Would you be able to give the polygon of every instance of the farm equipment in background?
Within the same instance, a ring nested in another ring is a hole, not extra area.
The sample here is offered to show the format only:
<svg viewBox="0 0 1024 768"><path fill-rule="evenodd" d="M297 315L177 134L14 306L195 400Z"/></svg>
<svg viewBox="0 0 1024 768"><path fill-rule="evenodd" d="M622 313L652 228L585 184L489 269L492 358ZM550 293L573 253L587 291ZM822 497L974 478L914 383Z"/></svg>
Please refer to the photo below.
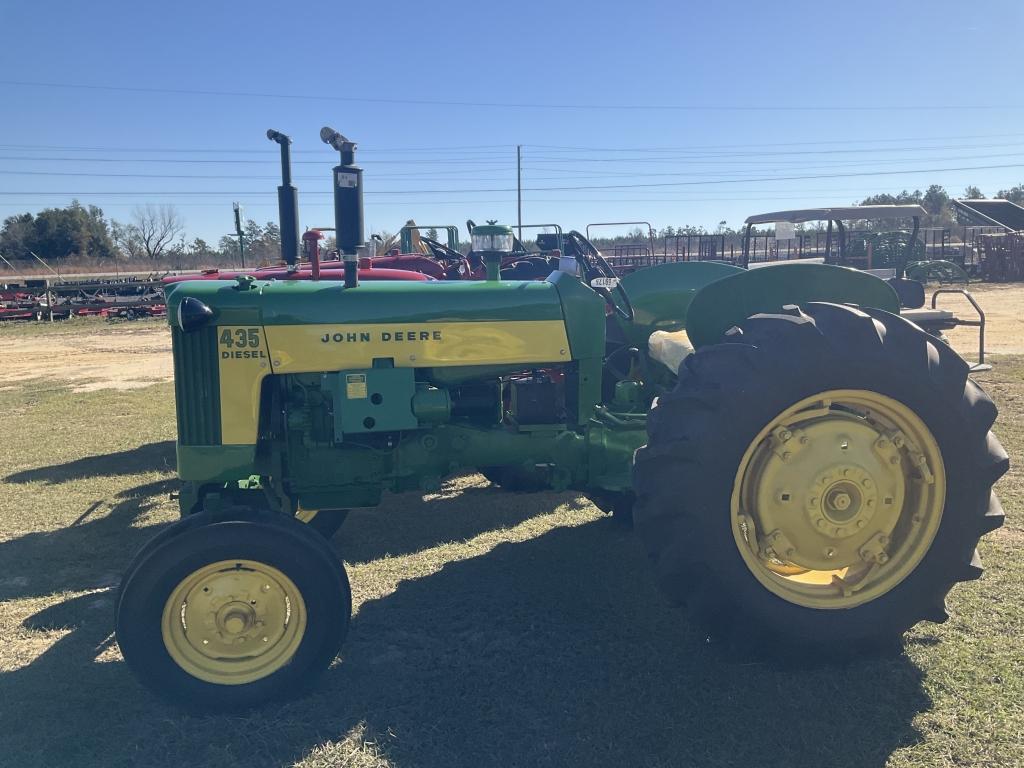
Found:
<svg viewBox="0 0 1024 768"><path fill-rule="evenodd" d="M303 691L333 662L348 632L352 596L344 568L322 534L336 530L347 508L376 506L384 492L435 492L452 473L486 467L515 468L539 488L579 491L616 516L632 517L662 587L711 636L747 659L774 653L836 658L888 645L921 620L944 621L944 597L953 584L981 575L974 545L1004 519L991 485L1007 470L1008 458L991 431L997 411L956 352L902 317L895 289L873 275L830 265L797 264L749 270L714 262L668 263L620 277L585 236L566 235L566 255L544 280L499 280L501 266L514 250L512 229L495 224L473 227L473 248L488 272L485 280L359 281L356 266L363 235L360 174L353 174L354 144L328 128L320 136L342 155L334 171L336 224L345 280L195 280L168 287L175 373L181 518L134 555L116 600L116 636L127 665L151 689L192 709L240 709Z"/></svg>
<svg viewBox="0 0 1024 768"><path fill-rule="evenodd" d="M789 210L756 215L746 218L741 265L748 268L758 268L773 262L766 244L765 260L754 261L751 246L755 225L784 223L792 225L815 221L827 221L826 246L822 256L809 259L788 260L785 264L797 261L831 264L863 270L887 280L899 297L901 315L941 339L944 331L963 326L978 327L978 361L971 368L977 372L992 367L985 363L985 314L967 287L969 280L966 272L954 262L924 259L924 249L917 237L922 219L928 212L920 205L873 205ZM851 243L844 222L892 220L902 218L912 219L911 233L891 232L872 233L856 243ZM963 319L951 311L937 306L940 296L953 294L964 297L977 315L977 319ZM928 307L925 284L936 281L941 286L932 292ZM953 282L965 286L958 288L945 287ZM776 231L776 249L781 239Z"/></svg>
<svg viewBox="0 0 1024 768"><path fill-rule="evenodd" d="M25 278L20 284L6 284L0 291L0 320L63 320L71 317L94 316L131 319L145 317L162 316L166 310L161 285L161 276L153 273L122 273L107 275L73 274L41 278Z"/></svg>

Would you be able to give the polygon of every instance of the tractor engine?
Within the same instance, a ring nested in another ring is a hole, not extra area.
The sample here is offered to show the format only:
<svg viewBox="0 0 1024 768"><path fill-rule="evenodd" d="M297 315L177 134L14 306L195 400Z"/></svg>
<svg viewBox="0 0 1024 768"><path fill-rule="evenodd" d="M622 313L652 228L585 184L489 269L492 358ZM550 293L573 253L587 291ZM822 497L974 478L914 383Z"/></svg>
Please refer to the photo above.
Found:
<svg viewBox="0 0 1024 768"><path fill-rule="evenodd" d="M442 478L462 468L519 465L541 474L544 487L582 487L593 484L593 454L613 449L593 418L600 402L604 352L605 300L574 277L557 271L544 282L363 283L347 289L342 282L198 281L176 285L169 299L178 322L173 334L178 389L179 471L187 485L182 497L183 513L194 511L206 494L251 477L273 488L267 497L283 508L319 509L374 505L383 490L435 490ZM617 476L602 482L614 488L628 488L628 469L620 460ZM631 447L642 434L641 421L634 426L617 424L613 432L628 434ZM625 413L637 404L623 403Z"/></svg>

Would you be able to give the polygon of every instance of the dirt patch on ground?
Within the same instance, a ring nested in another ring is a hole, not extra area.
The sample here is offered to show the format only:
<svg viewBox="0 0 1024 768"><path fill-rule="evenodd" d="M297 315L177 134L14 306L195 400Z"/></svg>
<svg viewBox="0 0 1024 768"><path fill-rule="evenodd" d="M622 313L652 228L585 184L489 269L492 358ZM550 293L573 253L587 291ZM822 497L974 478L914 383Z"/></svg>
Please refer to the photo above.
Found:
<svg viewBox="0 0 1024 768"><path fill-rule="evenodd" d="M24 381L41 379L63 384L70 383L74 392L84 392L102 389L134 389L173 379L173 370L169 329L165 327L138 329L126 328L103 334L78 333L0 338L0 387Z"/></svg>
<svg viewBox="0 0 1024 768"><path fill-rule="evenodd" d="M996 354L1024 354L1024 285L1018 284L980 284L971 286L971 292L986 315L986 352ZM959 327L946 333L951 343L967 360L976 360L978 345L978 328ZM956 312L961 319L975 319L976 313L964 297L953 295L941 295L937 306Z"/></svg>

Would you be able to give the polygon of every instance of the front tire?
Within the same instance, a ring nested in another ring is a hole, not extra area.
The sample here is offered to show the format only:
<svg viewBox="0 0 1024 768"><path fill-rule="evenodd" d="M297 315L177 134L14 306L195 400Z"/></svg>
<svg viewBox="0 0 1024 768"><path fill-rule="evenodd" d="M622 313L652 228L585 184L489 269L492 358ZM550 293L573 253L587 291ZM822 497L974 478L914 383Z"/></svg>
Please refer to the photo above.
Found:
<svg viewBox="0 0 1024 768"><path fill-rule="evenodd" d="M979 537L1001 525L1003 515L991 487L1009 466L1007 456L989 430L997 414L993 403L968 376L968 366L959 356L912 324L890 313L828 304L811 304L784 314L752 316L723 343L702 348L683 363L676 390L659 400L649 416L647 445L637 451L634 468L635 526L655 565L659 582L714 638L776 652L816 652L833 657L855 650L890 646L920 620L945 621L945 596L954 583L976 578L982 573L975 549Z"/></svg>
<svg viewBox="0 0 1024 768"><path fill-rule="evenodd" d="M310 527L326 539L331 539L346 521L349 509L335 509L307 510L300 508L295 515L296 519Z"/></svg>
<svg viewBox="0 0 1024 768"><path fill-rule="evenodd" d="M218 521L198 524L188 518L176 524L186 528L138 558L124 577L115 619L117 640L128 666L147 687L166 699L193 710L212 711L239 710L301 693L324 671L337 654L346 636L351 612L351 593L344 569L321 536L293 519L259 514L251 519Z"/></svg>

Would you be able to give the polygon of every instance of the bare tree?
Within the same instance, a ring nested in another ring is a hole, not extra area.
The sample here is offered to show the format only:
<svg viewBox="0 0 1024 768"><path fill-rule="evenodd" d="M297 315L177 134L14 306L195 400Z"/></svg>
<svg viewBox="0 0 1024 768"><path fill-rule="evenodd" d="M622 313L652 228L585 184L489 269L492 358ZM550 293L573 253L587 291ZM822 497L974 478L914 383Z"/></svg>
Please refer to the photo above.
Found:
<svg viewBox="0 0 1024 768"><path fill-rule="evenodd" d="M139 258L143 253L143 249L139 230L134 224L111 221L111 237L117 247L127 260L133 260Z"/></svg>
<svg viewBox="0 0 1024 768"><path fill-rule="evenodd" d="M157 259L166 254L173 242L184 234L184 224L182 218L173 205L165 205L159 206L148 205L134 209L132 216L133 222L130 226L136 230L142 249L150 259Z"/></svg>

